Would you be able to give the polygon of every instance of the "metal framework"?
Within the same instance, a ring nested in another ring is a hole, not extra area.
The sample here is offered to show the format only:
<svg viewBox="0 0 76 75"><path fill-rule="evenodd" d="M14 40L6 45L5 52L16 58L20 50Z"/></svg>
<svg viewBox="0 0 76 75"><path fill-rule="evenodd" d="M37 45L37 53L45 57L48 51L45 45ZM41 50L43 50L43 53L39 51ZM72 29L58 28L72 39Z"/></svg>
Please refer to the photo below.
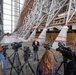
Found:
<svg viewBox="0 0 76 75"><path fill-rule="evenodd" d="M50 12L49 10L48 15L45 27L42 32L38 38L38 41L42 43L40 44L45 43L46 37L47 26L49 25L54 18L59 12L64 5L67 1L68 0L60 0L62 1L58 0L52 0L51 7L50 8Z"/></svg>
<svg viewBox="0 0 76 75"><path fill-rule="evenodd" d="M23 26L25 22L25 18L28 14L29 12L30 14L31 8L32 10L34 0L25 0L24 5L20 14L19 20L18 21L17 26L15 30L15 32L18 32L21 26Z"/></svg>
<svg viewBox="0 0 76 75"><path fill-rule="evenodd" d="M68 23L74 15L76 12L76 0L70 0L69 5L69 7L67 15L66 24L68 24Z"/></svg>
<svg viewBox="0 0 76 75"><path fill-rule="evenodd" d="M33 8L32 8L30 13L28 13L27 17L25 17L25 22L24 22L24 25L19 28L18 31L16 32L18 36L22 36L24 38L27 39L28 36L27 36L30 33L31 28L33 28L33 26L38 26L44 19L45 16L47 15L47 13L50 7L50 4L51 2L47 2L47 0L36 0L34 2ZM48 9L45 11L46 8L47 7ZM43 14L44 12L45 14ZM48 4L47 4L48 3ZM47 5L47 6L46 5ZM46 6L46 7L45 6ZM48 6L49 6L49 7Z"/></svg>
<svg viewBox="0 0 76 75"><path fill-rule="evenodd" d="M32 37L34 38L35 37L36 29L34 31L31 35L31 36L30 35L30 33L33 27L36 26L37 29L38 27L44 19L46 15L47 19L46 22L45 27L42 32L38 38L39 42L44 43L46 38L46 32L47 28L53 20L58 14L62 9L67 2L69 3L69 7L67 15L66 24L67 26L67 24L73 16L75 14L76 10L76 0L68 0L70 1L66 0L50 0L52 1L48 0L34 0L34 1L33 5L29 6L33 8L30 8L30 10L29 12L28 10L29 8L27 9L28 13L27 12L27 16L24 16L24 19L21 26L17 28L19 29L15 31L14 34L15 35L23 38L28 39L28 37L31 39L30 37L34 36ZM26 9L27 3L24 8L23 6L23 11L25 7ZM31 1L29 0L28 4L29 3L30 5Z"/></svg>
<svg viewBox="0 0 76 75"><path fill-rule="evenodd" d="M52 46L53 50L54 49L58 48L58 42L62 42L66 45L67 40L67 36L68 26L67 27L68 23L74 15L76 12L76 0L70 0L69 2L69 6L67 14L66 23L63 27L59 34L55 40ZM63 33L64 33L64 34L63 35Z"/></svg>

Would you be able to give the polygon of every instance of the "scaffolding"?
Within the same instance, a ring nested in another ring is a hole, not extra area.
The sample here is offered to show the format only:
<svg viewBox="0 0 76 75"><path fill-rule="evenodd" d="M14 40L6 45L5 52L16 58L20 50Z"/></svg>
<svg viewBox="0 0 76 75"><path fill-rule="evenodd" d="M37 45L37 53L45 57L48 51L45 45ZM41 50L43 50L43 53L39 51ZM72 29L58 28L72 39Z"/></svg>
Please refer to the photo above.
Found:
<svg viewBox="0 0 76 75"><path fill-rule="evenodd" d="M44 16L46 16L49 10L51 2L49 2L46 0L35 0L32 8L30 12L28 12L27 16L24 16L24 18L25 18L23 23L25 24L21 26L20 27L16 32L17 35L22 37L26 39L30 36L26 36L29 34L30 34L31 31L30 31L33 27L38 25L44 20ZM47 8L49 9L45 10L47 6ZM30 5L30 7L31 7L31 6ZM28 10L28 9L27 8L27 10Z"/></svg>
<svg viewBox="0 0 76 75"><path fill-rule="evenodd" d="M21 37L25 39L27 39L31 37L32 37L31 34L32 29L36 26L36 27L33 33L32 34L34 35L33 39L35 36L36 30L41 23L45 18L44 16L46 16L47 20L45 22L44 28L39 37L38 36L38 41L44 43L46 38L46 34L47 28L51 23L54 19L54 18L58 16L58 15L62 9L66 4L67 2L69 7L71 2L71 6L70 10L69 10L66 12L72 11L70 13L66 13L69 14L67 16L66 23L67 21L66 25L68 22L68 20L69 22L71 18L72 18L76 11L76 0L50 0L52 1L48 0L30 0L32 1L29 0L23 8L23 9L20 16L17 27L14 33L14 35ZM27 13L25 13L23 12L25 8L26 8L28 9L24 11L27 11ZM23 19L21 22L20 19ZM28 4L30 4L29 6L28 8ZM24 14L26 15L21 15ZM43 39L45 40L42 40Z"/></svg>
<svg viewBox="0 0 76 75"><path fill-rule="evenodd" d="M54 49L58 48L58 43L61 42L63 42L66 46L67 40L67 35L68 27L68 23L72 18L75 14L76 12L76 0L69 0L69 3L68 8L69 6L67 14L66 22L62 29L55 40L52 46L53 50Z"/></svg>

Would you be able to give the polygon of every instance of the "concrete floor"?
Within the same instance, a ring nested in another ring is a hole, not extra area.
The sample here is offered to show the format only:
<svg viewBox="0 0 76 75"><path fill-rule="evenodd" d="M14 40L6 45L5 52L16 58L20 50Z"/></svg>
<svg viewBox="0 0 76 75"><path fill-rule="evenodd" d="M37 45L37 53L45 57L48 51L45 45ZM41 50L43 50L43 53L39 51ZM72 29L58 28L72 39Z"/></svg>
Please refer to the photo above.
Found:
<svg viewBox="0 0 76 75"><path fill-rule="evenodd" d="M22 49L20 49L18 50L19 56L21 63L22 66L24 63L23 55L24 51L22 50L24 46L26 46L30 47L31 51L31 55L29 59L29 62L31 66L35 73L36 73L36 69L38 62L36 61L34 61L33 57L34 59L33 50L33 49L31 45L33 44L31 43L23 43L22 45ZM62 54L57 51L53 50L52 51L56 59L57 63L57 69L63 60L62 57ZM34 75L31 71L29 67L26 65L28 64L24 65L23 69L24 75L29 75ZM40 60L45 51L45 48L42 46L40 46L39 51L39 58ZM58 72L60 75L64 75L64 70L63 65L62 65ZM9 49L7 51L8 56L9 56L15 51L13 50L12 50L10 45L9 44ZM6 58L7 62L7 68L11 68L11 66L8 60ZM17 75L19 74L17 74L15 70L13 69L12 73L11 74L12 75ZM10 75L10 70L11 69L7 69L7 74L5 75ZM14 64L14 65L18 65L18 61L16 64L17 57ZM11 58L10 57L11 61L14 55L11 55L13 56ZM23 75L22 72L18 75L21 75ZM72 47L73 49L73 46ZM28 69L27 70L27 68L28 68ZM32 73L33 74L31 74L31 73Z"/></svg>

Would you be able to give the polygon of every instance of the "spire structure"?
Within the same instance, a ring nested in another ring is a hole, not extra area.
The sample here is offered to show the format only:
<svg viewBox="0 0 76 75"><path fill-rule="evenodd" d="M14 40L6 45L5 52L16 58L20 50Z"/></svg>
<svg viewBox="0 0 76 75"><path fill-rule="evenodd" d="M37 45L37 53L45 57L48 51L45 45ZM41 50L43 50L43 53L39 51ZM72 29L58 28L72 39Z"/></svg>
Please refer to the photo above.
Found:
<svg viewBox="0 0 76 75"><path fill-rule="evenodd" d="M50 2L47 1L47 0L34 0L34 3L33 6L30 12L28 12L27 16L25 17L25 19L24 19L24 25L23 25L19 27L18 30L15 32L15 35L17 35L24 38L27 39L30 35L28 35L28 32L30 34L31 30L35 26L39 25L44 19L43 20L45 14L42 13L47 13L48 12L48 9L47 10L45 10L47 6L50 5ZM46 7L45 7L46 6ZM49 7L48 8L49 8ZM27 35L28 35L28 36Z"/></svg>
<svg viewBox="0 0 76 75"><path fill-rule="evenodd" d="M62 37L64 36L65 38L67 34L66 33L67 32L68 28L67 25L68 23L71 19L75 13L76 11L76 0L68 0L70 1L66 0L50 0L52 1L48 0L27 0L24 4L21 14L19 19L18 24L15 30L16 31L12 33L12 35L17 36L18 36L27 40L28 39L33 39L35 37L36 31L36 30L45 18L47 19L45 23L46 23L44 28L42 32L41 33L38 38L39 42L44 43L46 39L46 32L48 27L54 19L56 16L57 18L57 16L62 9L68 1L69 5L67 6L69 6L67 16L66 22L63 28L65 28L63 29L62 30L63 33L64 29L67 29L67 30L64 31L66 31L65 34L61 36L61 32L59 36ZM33 28L34 28L35 25L36 27L36 29L32 32ZM26 9L27 7L27 10L24 10ZM28 5L29 3L29 7ZM32 33L31 35L31 31ZM42 40L43 38L43 42ZM65 39L64 41L66 41ZM27 11L27 14L26 12Z"/></svg>
<svg viewBox="0 0 76 75"><path fill-rule="evenodd" d="M53 50L54 49L58 48L58 43L61 42L63 42L66 46L67 36L68 26L67 26L69 21L70 21L74 14L75 14L76 10L76 0L70 0L69 3L69 5L67 6L69 6L67 14L66 23L63 27L59 34L55 40L52 46Z"/></svg>

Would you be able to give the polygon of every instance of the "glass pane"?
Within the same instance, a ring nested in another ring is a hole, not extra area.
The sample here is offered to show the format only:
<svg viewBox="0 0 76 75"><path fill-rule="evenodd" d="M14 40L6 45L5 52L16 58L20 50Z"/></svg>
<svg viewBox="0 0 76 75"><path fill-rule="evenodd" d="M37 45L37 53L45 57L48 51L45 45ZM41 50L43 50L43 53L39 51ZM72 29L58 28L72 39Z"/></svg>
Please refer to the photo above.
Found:
<svg viewBox="0 0 76 75"><path fill-rule="evenodd" d="M4 15L5 13L11 15L11 10L4 9L3 13L4 11Z"/></svg>
<svg viewBox="0 0 76 75"><path fill-rule="evenodd" d="M7 8L8 7L3 7L3 10L8 9L6 10L11 10L11 7Z"/></svg>
<svg viewBox="0 0 76 75"><path fill-rule="evenodd" d="M14 26L16 22L14 21L12 23Z"/></svg>
<svg viewBox="0 0 76 75"><path fill-rule="evenodd" d="M4 25L10 25L11 27L11 21L5 20L4 21Z"/></svg>
<svg viewBox="0 0 76 75"><path fill-rule="evenodd" d="M14 23L15 21L15 19L13 15L12 19Z"/></svg>
<svg viewBox="0 0 76 75"><path fill-rule="evenodd" d="M6 15L4 14L3 18L9 20L11 20L11 16L10 15Z"/></svg>
<svg viewBox="0 0 76 75"><path fill-rule="evenodd" d="M13 16L19 16L19 10L13 10L12 13Z"/></svg>
<svg viewBox="0 0 76 75"><path fill-rule="evenodd" d="M21 3L20 7L24 6L22 5Z"/></svg>
<svg viewBox="0 0 76 75"><path fill-rule="evenodd" d="M12 1L12 5L16 7L19 7L19 2L17 1Z"/></svg>
<svg viewBox="0 0 76 75"><path fill-rule="evenodd" d="M11 10L11 5L5 4L3 4L3 8L9 9ZM5 9L3 9L3 10L4 10Z"/></svg>
<svg viewBox="0 0 76 75"><path fill-rule="evenodd" d="M20 3L23 4L24 2L24 0L20 0Z"/></svg>
<svg viewBox="0 0 76 75"><path fill-rule="evenodd" d="M8 31L4 31L4 33L11 33L11 31L7 30Z"/></svg>
<svg viewBox="0 0 76 75"><path fill-rule="evenodd" d="M12 10L19 10L19 7L16 7L12 6Z"/></svg>
<svg viewBox="0 0 76 75"><path fill-rule="evenodd" d="M13 23L14 22L18 21L16 20L18 19L14 16L12 16Z"/></svg>
<svg viewBox="0 0 76 75"><path fill-rule="evenodd" d="M15 28L15 27L13 25L12 30L13 32Z"/></svg>
<svg viewBox="0 0 76 75"><path fill-rule="evenodd" d="M12 15L15 15L15 13L16 12L12 11Z"/></svg>
<svg viewBox="0 0 76 75"><path fill-rule="evenodd" d="M5 3L11 4L11 0L3 0L4 4Z"/></svg>
<svg viewBox="0 0 76 75"><path fill-rule="evenodd" d="M10 30L11 32L11 27L9 26L4 26L4 30Z"/></svg>

